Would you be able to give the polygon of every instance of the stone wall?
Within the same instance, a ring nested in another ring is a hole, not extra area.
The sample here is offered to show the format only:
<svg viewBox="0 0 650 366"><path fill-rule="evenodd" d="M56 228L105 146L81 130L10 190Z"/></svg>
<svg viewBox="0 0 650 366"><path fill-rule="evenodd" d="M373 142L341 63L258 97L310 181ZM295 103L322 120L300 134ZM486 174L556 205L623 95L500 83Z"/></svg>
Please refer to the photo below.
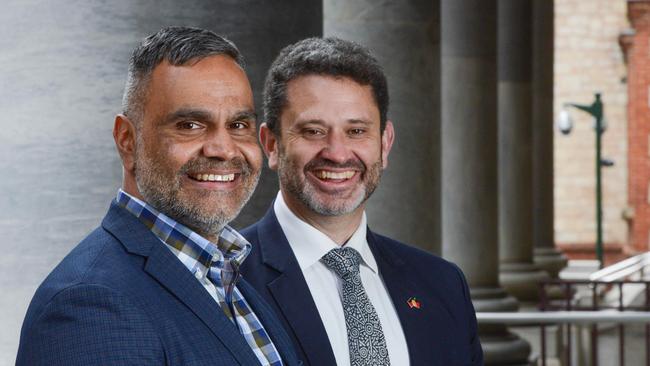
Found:
<svg viewBox="0 0 650 366"><path fill-rule="evenodd" d="M650 83L650 20L650 1L628 2L628 12L633 29L621 37L621 42L625 50L628 63L628 92L629 100L628 107L629 179L630 229L629 248L631 252L638 252L647 251L649 247L650 214L650 101L648 92Z"/></svg>

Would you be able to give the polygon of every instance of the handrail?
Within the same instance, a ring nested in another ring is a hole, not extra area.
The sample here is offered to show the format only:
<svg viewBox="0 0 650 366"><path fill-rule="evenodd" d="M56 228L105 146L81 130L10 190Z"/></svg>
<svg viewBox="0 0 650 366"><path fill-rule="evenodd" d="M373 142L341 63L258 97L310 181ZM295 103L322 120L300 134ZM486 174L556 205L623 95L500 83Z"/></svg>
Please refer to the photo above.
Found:
<svg viewBox="0 0 650 366"><path fill-rule="evenodd" d="M625 349L625 327L639 323L645 330L644 344L645 352L645 365L650 366L650 280L645 276L647 268L650 264L650 252L617 263L592 275L590 280L569 281L559 280L543 281L540 285L540 313L492 315L478 315L482 322L489 322L514 325L535 325L540 327L541 359L542 366L546 366L547 326L557 325L556 346L561 348L557 355L563 364L571 365L574 348L577 353L577 362L583 364L584 360L590 359L593 365L597 365L599 356L599 334L603 324L613 324L618 334L618 365L625 365L626 354ZM549 288L559 287L564 297L549 298ZM583 341L588 333L587 346ZM581 300L592 300L584 305Z"/></svg>
<svg viewBox="0 0 650 366"><path fill-rule="evenodd" d="M589 279L592 281L601 281L610 282L623 279L635 273L643 270L646 266L650 265L650 252L646 252L626 259L595 272L590 275Z"/></svg>
<svg viewBox="0 0 650 366"><path fill-rule="evenodd" d="M620 324L635 323L650 323L650 312L634 311L602 310L604 311L562 311L540 312L476 312L478 324L532 325L555 324L579 324L612 323Z"/></svg>

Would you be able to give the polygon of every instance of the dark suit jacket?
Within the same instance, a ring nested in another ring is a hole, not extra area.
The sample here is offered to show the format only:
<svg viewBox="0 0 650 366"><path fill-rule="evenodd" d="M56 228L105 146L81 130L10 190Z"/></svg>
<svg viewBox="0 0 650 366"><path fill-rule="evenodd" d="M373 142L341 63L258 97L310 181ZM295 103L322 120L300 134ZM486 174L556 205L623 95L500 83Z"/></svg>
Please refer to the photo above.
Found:
<svg viewBox="0 0 650 366"><path fill-rule="evenodd" d="M218 305L191 273L159 239L133 215L113 203L99 228L82 241L51 273L37 291L28 309L22 329L16 365L186 365L259 365L258 360L234 324L230 322ZM286 365L297 365L297 360L290 340L273 312L254 289L244 281L239 281L238 287L254 310L278 349Z"/></svg>
<svg viewBox="0 0 650 366"><path fill-rule="evenodd" d="M411 365L443 366L464 365L483 365L483 359L481 347L477 333L476 319L467 284L461 270L456 266L438 257L374 233L368 230L367 240L397 312L408 344ZM242 267L242 273L276 311L293 340L298 356L307 365L336 365L335 359L323 324L297 261L271 207L263 219L241 232L253 244L253 250ZM413 296L420 301L421 309L410 308L407 302Z"/></svg>

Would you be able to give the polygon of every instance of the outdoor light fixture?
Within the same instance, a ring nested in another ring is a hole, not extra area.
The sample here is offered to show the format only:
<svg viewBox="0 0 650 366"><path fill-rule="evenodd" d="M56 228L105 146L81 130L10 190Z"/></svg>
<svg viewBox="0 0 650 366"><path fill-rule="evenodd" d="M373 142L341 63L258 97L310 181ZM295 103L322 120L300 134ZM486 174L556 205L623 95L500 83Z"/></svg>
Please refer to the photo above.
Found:
<svg viewBox="0 0 650 366"><path fill-rule="evenodd" d="M558 115L558 119L557 124L558 128L562 134L566 135L570 134L571 131L573 127L573 121L568 111L564 106L563 108Z"/></svg>
<svg viewBox="0 0 650 366"><path fill-rule="evenodd" d="M588 113L594 117L594 129L596 133L596 232L596 255L602 269L603 266L603 241L602 218L602 166L609 167L615 165L611 159L606 159L602 158L601 144L602 142L602 135L605 131L606 127L606 123L603 117L603 111L604 107L602 102L600 93L596 93L594 102L590 105L583 105L571 103L565 103L558 116L557 125L561 133L565 135L569 135L573 127L573 122L567 107L573 107Z"/></svg>

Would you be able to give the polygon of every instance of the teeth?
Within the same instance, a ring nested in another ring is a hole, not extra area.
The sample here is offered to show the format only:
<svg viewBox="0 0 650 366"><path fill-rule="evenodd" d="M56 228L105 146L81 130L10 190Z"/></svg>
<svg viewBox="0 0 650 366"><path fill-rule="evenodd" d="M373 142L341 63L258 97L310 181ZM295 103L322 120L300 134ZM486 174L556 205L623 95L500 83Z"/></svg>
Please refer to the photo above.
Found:
<svg viewBox="0 0 650 366"><path fill-rule="evenodd" d="M215 182L213 181L222 182L227 182L234 181L235 177L235 176L234 172L230 174L223 175L213 174L197 174L192 177L195 179L201 181L208 181Z"/></svg>
<svg viewBox="0 0 650 366"><path fill-rule="evenodd" d="M356 173L353 171L336 172L321 170L316 172L317 177L323 179L349 179Z"/></svg>

